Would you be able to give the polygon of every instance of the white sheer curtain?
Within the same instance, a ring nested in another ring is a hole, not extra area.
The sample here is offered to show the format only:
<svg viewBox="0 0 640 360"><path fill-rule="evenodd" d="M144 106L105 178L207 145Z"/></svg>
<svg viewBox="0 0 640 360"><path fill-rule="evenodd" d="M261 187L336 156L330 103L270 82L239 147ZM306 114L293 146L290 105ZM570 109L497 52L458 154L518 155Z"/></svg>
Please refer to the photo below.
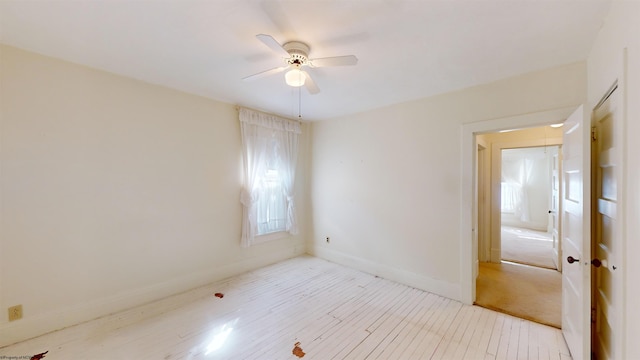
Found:
<svg viewBox="0 0 640 360"><path fill-rule="evenodd" d="M287 202L286 221L286 231L292 234L296 234L298 230L295 209L294 188L298 146L298 138L301 131L300 122L254 111L240 107L239 112L243 149L244 170L245 174L243 187L240 200L243 206L242 235L241 244L245 247L251 246L258 231L257 202L269 200L260 198L260 188L267 173L268 166L273 166L277 172L281 187Z"/></svg>
<svg viewBox="0 0 640 360"><path fill-rule="evenodd" d="M287 207L286 230L290 233L296 235L298 231L297 221L295 208L294 189L295 175L298 151L298 143L299 133L287 131L285 132L279 132L278 134L280 138L280 155L281 157L279 173L282 174L282 185L287 201Z"/></svg>
<svg viewBox="0 0 640 360"><path fill-rule="evenodd" d="M512 213L521 221L527 222L531 220L529 205L529 194L527 190L531 176L531 171L533 164L533 160L526 158L522 158L514 161L505 161L502 165L502 212L508 213Z"/></svg>
<svg viewBox="0 0 640 360"><path fill-rule="evenodd" d="M530 222L530 211L528 189L530 185L534 160L534 155L524 153L517 156L503 156L508 152L503 150L501 198L502 212L507 213L513 213L521 222Z"/></svg>

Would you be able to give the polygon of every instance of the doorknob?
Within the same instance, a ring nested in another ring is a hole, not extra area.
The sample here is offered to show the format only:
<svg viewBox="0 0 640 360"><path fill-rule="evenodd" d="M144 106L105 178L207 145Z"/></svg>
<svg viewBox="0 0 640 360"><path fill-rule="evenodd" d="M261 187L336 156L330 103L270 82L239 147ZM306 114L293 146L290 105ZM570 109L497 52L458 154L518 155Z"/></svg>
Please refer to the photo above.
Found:
<svg viewBox="0 0 640 360"><path fill-rule="evenodd" d="M568 256L567 258L567 262L571 264L575 262L579 262L581 260L571 257L573 256Z"/></svg>
<svg viewBox="0 0 640 360"><path fill-rule="evenodd" d="M602 267L606 268L608 267L608 263L606 259L601 260L596 258L591 261L591 264L597 268L599 268L600 266L604 266Z"/></svg>

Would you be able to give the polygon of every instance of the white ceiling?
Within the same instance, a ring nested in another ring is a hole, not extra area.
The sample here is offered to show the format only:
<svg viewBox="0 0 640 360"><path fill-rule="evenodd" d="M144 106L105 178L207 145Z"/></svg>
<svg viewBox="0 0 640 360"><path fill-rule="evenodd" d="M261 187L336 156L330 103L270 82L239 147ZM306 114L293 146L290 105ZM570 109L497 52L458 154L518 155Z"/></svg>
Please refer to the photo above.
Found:
<svg viewBox="0 0 640 360"><path fill-rule="evenodd" d="M443 0L439 1L373 0L311 0L307 1L203 0L134 1L52 0L46 1L0 0L0 42L77 63L219 100L291 117L297 116L299 103L303 120L321 120L451 91L523 73L585 60L609 8L610 0ZM282 43L293 40L303 41L310 45L312 58L354 54L360 60L357 66L308 69L321 91L316 96L285 85L283 73L249 82L241 81L243 77L284 64L281 58L254 37L261 33L269 34Z"/></svg>

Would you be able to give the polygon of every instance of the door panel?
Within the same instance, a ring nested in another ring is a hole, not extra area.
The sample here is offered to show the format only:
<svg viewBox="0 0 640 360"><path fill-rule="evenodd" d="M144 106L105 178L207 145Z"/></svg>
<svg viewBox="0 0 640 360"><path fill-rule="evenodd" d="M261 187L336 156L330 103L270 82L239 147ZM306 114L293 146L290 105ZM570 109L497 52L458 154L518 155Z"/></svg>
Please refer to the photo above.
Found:
<svg viewBox="0 0 640 360"><path fill-rule="evenodd" d="M620 277L617 265L620 254L618 223L618 181L620 169L617 159L621 158L618 152L619 148L616 143L615 128L615 121L620 117L617 110L618 98L615 90L594 110L594 172L594 199L597 203L594 215L594 258L600 262L593 264L601 266L593 267L593 284L594 290L592 304L595 316L592 332L593 349L596 360L604 360L618 358L615 353L616 345L615 330L618 326L617 322L621 320L617 314L620 306Z"/></svg>
<svg viewBox="0 0 640 360"><path fill-rule="evenodd" d="M573 359L585 359L589 357L590 351L590 264L590 162L590 137L591 129L582 105L566 120L563 130L562 193L562 253L566 260L563 264L562 279L562 331L571 353Z"/></svg>

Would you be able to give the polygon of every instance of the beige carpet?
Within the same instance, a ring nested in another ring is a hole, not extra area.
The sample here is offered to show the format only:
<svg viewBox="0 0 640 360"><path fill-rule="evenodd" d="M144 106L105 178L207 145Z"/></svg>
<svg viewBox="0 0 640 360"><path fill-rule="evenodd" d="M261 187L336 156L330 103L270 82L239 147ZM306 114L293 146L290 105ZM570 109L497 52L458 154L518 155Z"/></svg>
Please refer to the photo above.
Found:
<svg viewBox="0 0 640 360"><path fill-rule="evenodd" d="M552 269L556 269L553 259L553 243L550 233L520 228L505 226L501 226L501 248L502 260L524 264Z"/></svg>
<svg viewBox="0 0 640 360"><path fill-rule="evenodd" d="M506 263L497 264L489 263L480 263L480 269L477 281L477 289L476 304L480 306L555 327L561 328L561 273L557 271L516 264Z"/></svg>

